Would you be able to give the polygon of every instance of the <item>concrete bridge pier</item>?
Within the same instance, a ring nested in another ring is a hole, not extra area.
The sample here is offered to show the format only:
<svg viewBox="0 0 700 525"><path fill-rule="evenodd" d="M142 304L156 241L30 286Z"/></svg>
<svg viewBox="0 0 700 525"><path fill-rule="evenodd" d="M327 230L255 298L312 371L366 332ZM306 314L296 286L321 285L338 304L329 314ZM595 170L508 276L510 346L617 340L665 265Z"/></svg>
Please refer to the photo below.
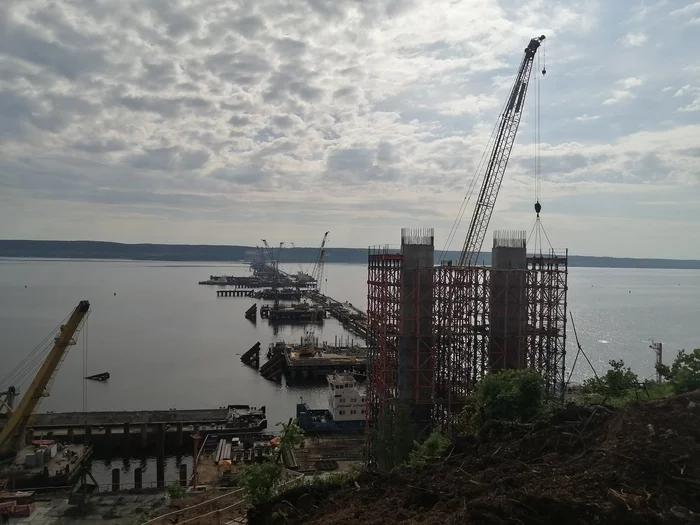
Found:
<svg viewBox="0 0 700 525"><path fill-rule="evenodd" d="M141 436L141 448L146 448L148 443L148 428L146 423L141 423L141 430L140 428Z"/></svg>
<svg viewBox="0 0 700 525"><path fill-rule="evenodd" d="M139 467L134 470L134 486L135 490L141 490L142 488L142 469Z"/></svg>

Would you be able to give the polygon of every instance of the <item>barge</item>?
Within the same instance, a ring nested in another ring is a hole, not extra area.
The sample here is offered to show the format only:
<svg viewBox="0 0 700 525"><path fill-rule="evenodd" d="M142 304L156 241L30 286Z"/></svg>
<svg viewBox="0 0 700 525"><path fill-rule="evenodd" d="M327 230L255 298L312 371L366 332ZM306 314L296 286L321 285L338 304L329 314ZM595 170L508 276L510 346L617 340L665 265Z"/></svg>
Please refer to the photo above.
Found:
<svg viewBox="0 0 700 525"><path fill-rule="evenodd" d="M341 373L327 375L328 391L328 408L322 409L312 409L304 402L297 404L296 411L297 420L302 429L309 434L355 434L364 432L366 425L366 409L365 394L351 373Z"/></svg>
<svg viewBox="0 0 700 525"><path fill-rule="evenodd" d="M260 318L267 319L271 323L322 323L327 315L324 308L313 306L306 302L302 302L289 306L280 306L278 305L272 306L265 305L260 308Z"/></svg>
<svg viewBox="0 0 700 525"><path fill-rule="evenodd" d="M81 444L71 444L65 445L52 440L33 440L31 444L20 449L11 465L0 471L0 476L8 480L8 487L14 490L34 488L69 486L73 484L80 472L82 465L92 456L92 447Z"/></svg>

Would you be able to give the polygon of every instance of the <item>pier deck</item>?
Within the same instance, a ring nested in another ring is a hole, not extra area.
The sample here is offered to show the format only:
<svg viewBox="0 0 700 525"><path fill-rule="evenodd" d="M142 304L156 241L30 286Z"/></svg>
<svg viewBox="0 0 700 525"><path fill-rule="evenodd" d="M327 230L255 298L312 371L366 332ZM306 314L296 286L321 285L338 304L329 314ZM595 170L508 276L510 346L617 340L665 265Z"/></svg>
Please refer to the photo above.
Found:
<svg viewBox="0 0 700 525"><path fill-rule="evenodd" d="M154 425L160 423L170 424L179 423L187 425L198 424L203 425L224 424L229 413L228 407L217 409L168 410L122 411L104 411L83 413L79 412L51 413L36 413L29 427L36 429L65 428L75 428L87 425L94 426L122 426L127 423L136 426L142 424Z"/></svg>

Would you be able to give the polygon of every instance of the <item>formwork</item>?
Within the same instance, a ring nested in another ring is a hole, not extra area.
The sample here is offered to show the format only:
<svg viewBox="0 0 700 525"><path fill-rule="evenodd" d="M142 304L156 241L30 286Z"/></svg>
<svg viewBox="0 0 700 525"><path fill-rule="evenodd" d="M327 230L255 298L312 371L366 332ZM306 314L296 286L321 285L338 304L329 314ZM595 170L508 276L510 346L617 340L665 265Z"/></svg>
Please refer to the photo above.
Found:
<svg viewBox="0 0 700 525"><path fill-rule="evenodd" d="M565 360L568 254L552 252L528 257L524 269L498 269L474 266L464 267L449 265L411 270L411 285L407 286L407 277L402 269L402 255L384 247L370 249L368 264L368 380L367 402L368 428L375 428L385 410L400 401L400 376L413 375L412 405L429 411L431 425L452 431L468 396L472 393L477 382L488 373L507 368L527 368L540 371L544 378L548 395L563 394ZM421 351L415 352L413 362L401 362L399 348L410 338Z"/></svg>

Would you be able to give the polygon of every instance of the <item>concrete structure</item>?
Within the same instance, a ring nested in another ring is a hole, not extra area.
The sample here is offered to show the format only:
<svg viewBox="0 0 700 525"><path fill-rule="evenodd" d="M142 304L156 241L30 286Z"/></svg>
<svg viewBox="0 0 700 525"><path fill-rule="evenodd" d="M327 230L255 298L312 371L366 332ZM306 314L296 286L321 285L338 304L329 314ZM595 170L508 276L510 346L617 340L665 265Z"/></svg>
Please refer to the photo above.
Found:
<svg viewBox="0 0 700 525"><path fill-rule="evenodd" d="M490 283L490 311L489 324L490 328L489 349L489 370L493 372L499 370L525 368L526 364L525 353L525 342L527 314L525 291L527 263L526 242L526 231L498 231L494 233L492 256L492 269Z"/></svg>
<svg viewBox="0 0 700 525"><path fill-rule="evenodd" d="M493 248L493 267L441 265L433 266L432 231L402 230L402 252L393 251L386 247L370 249L368 265L368 310L367 314L368 372L368 428L379 428L384 414L392 414L399 404L410 404L413 421L419 431L436 426L449 430L453 428L466 401L480 379L490 372L508 368L530 368L542 372L548 394L558 396L563 393L565 356L568 277L568 253L551 251L527 256L524 232L496 232Z"/></svg>
<svg viewBox="0 0 700 525"><path fill-rule="evenodd" d="M424 270L434 267L434 233L431 229L402 229L401 256L401 313L399 323L400 335L398 357L398 398L411 412L412 421L420 435L430 431L433 384L433 296L432 273Z"/></svg>

